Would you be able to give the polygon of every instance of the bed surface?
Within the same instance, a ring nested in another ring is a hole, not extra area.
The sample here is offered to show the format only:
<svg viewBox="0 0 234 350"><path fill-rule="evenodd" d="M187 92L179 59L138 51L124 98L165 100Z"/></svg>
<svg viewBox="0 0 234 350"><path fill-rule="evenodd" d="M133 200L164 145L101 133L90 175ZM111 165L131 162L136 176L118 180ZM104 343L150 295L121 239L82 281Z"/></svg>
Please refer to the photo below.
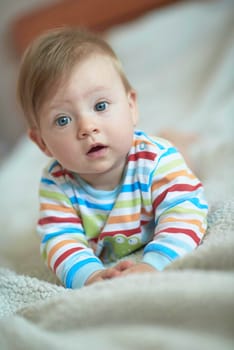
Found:
<svg viewBox="0 0 234 350"><path fill-rule="evenodd" d="M37 199L37 189L42 166L48 161L25 136L2 166L0 176L1 202L0 221L1 225L0 250L0 349L92 349L174 349L218 349L233 350L234 278L234 184L233 177L234 125L233 121L234 103L234 7L232 1L190 2L170 6L159 11L152 11L143 17L108 31L107 37L121 59L128 75L139 96L140 121L138 127L150 133L156 134L166 128L190 134L195 132L199 136L187 151L196 173L204 184L210 208L208 219L208 232L202 245L190 255L173 263L162 273L129 276L104 282L75 291L67 290L58 284L54 277L42 264L39 254L39 242L35 232L38 206Z"/></svg>

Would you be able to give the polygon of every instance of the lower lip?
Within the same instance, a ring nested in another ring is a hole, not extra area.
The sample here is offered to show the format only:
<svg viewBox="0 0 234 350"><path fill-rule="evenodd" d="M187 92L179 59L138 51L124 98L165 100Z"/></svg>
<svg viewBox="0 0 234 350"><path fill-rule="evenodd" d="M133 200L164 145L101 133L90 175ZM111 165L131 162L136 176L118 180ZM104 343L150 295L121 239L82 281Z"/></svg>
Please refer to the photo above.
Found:
<svg viewBox="0 0 234 350"><path fill-rule="evenodd" d="M105 147L103 148L102 148L96 151L89 153L88 152L88 157L94 159L100 158L106 155L108 149L109 148Z"/></svg>

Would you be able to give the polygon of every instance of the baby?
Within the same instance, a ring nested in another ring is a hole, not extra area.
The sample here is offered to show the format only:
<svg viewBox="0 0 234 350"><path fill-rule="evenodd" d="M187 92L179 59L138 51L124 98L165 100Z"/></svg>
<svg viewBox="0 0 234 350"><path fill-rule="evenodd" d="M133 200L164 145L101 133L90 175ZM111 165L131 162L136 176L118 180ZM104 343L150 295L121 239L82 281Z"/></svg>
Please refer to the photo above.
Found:
<svg viewBox="0 0 234 350"><path fill-rule="evenodd" d="M203 186L190 170L178 150L166 140L146 135L143 131L135 130L138 118L137 96L124 73L119 60L108 43L95 34L74 28L61 28L49 32L36 39L26 51L21 64L18 85L19 100L28 124L28 135L51 160L43 172L40 184L40 217L38 223L38 233L41 239L41 254L48 267L56 274L66 288L78 288L99 281L133 273L138 273L162 271L175 260L194 250L201 242L206 230L206 219L208 207L204 195ZM142 248L142 258L140 262L135 262L131 259L121 259ZM112 268L106 264L114 261Z"/></svg>

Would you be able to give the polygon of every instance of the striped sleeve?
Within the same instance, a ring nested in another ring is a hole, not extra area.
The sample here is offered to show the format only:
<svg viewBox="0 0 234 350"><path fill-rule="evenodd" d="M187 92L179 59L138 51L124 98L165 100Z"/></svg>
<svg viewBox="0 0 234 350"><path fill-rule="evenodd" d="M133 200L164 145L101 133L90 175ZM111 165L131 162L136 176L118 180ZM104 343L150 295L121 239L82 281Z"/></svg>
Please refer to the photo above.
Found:
<svg viewBox="0 0 234 350"><path fill-rule="evenodd" d="M143 261L152 265L158 270L162 270L173 261L185 255L196 248L201 242L206 230L206 221L208 206L204 196L204 190L202 184L187 166L182 156L175 147L166 142L160 145L162 149L156 168L153 173L151 186L152 192L152 202L155 219L155 228L153 240L145 246Z"/></svg>
<svg viewBox="0 0 234 350"><path fill-rule="evenodd" d="M82 287L89 276L93 273L104 268L102 263L88 246L88 244L81 220L78 214L72 205L73 197L66 194L66 183L57 178L49 172L45 171L41 180L39 193L40 201L40 217L38 223L38 233L41 239L41 252L43 259L50 269L54 272L65 287L70 288L78 288Z"/></svg>

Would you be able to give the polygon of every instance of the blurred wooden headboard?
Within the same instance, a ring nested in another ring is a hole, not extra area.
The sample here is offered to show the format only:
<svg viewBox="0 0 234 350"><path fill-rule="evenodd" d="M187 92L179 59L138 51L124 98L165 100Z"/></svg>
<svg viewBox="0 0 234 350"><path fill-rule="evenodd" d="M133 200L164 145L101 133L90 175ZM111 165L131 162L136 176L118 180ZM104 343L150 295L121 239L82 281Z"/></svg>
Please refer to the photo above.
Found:
<svg viewBox="0 0 234 350"><path fill-rule="evenodd" d="M179 0L63 0L34 10L27 13L24 13L13 21L11 25L11 34L13 38L13 45L18 54L21 54L29 43L38 35L44 31L52 28L66 25L77 26L81 26L96 31L103 31L115 25L129 21L155 8L159 8L176 2Z"/></svg>

